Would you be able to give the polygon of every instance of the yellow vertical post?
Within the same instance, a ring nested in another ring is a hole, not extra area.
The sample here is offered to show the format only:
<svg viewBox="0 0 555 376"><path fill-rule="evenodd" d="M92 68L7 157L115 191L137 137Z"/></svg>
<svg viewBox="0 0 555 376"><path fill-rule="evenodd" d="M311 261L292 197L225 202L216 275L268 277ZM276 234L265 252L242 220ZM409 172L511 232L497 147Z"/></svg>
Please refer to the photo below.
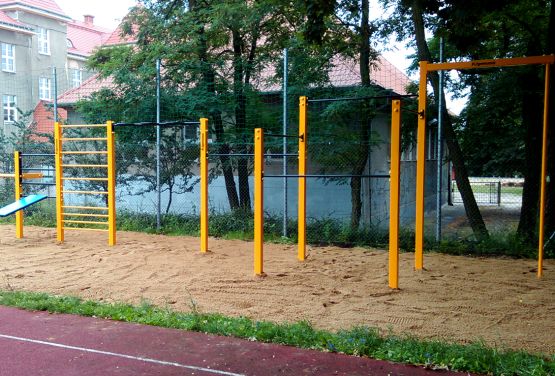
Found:
<svg viewBox="0 0 555 376"><path fill-rule="evenodd" d="M63 174L62 156L62 129L60 123L56 121L54 130L55 142L55 163L56 203L56 211L57 233L57 239L60 243L64 241L63 206L63 182L62 178Z"/></svg>
<svg viewBox="0 0 555 376"><path fill-rule="evenodd" d="M254 231L254 271L255 275L263 275L263 244L264 240L263 225L263 210L264 206L263 201L263 185L264 145L264 133L262 128L256 128L254 132L255 143L254 150Z"/></svg>
<svg viewBox="0 0 555 376"><path fill-rule="evenodd" d="M207 161L208 153L208 119L202 117L200 120L200 196L200 233L201 237L200 242L200 249L203 253L208 251L208 159Z"/></svg>
<svg viewBox="0 0 555 376"><path fill-rule="evenodd" d="M543 258L544 236L545 205L546 197L546 188L547 162L547 141L549 121L549 92L550 70L550 65L546 63L545 74L544 108L543 121L542 146L542 155L540 193L540 205L539 228L538 260L537 278L541 278L543 274Z"/></svg>
<svg viewBox="0 0 555 376"><path fill-rule="evenodd" d="M426 137L426 113L427 91L427 61L420 61L420 68L419 94L418 107L417 149L416 199L415 237L415 269L419 270L423 269L423 254L424 232L424 201L425 189Z"/></svg>
<svg viewBox="0 0 555 376"><path fill-rule="evenodd" d="M115 194L116 181L115 174L115 136L113 128L113 121L108 121L106 125L107 141L108 188L108 227L109 235L108 244L113 247L116 243L116 217Z"/></svg>
<svg viewBox="0 0 555 376"><path fill-rule="evenodd" d="M305 96L301 96L299 102L299 139L298 162L298 234L298 260L303 261L306 259L306 177L306 158L307 130L307 114L308 98Z"/></svg>
<svg viewBox="0 0 555 376"><path fill-rule="evenodd" d="M22 175L21 156L19 151L14 151L14 171L15 197L15 201L21 200L22 192ZM23 211L20 210L15 213L16 225L16 238L23 238Z"/></svg>
<svg viewBox="0 0 555 376"><path fill-rule="evenodd" d="M401 115L401 100L395 100L392 102L391 135L390 140L391 144L390 155L390 217L389 240L389 287L395 290L399 288L398 280L399 268L399 209L400 187L400 137Z"/></svg>

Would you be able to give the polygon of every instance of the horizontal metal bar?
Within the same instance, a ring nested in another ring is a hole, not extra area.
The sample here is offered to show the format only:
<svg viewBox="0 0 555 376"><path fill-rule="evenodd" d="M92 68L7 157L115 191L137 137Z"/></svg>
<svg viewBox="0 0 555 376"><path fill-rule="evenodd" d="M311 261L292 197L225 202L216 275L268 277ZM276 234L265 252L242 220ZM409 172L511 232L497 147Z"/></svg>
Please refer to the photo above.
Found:
<svg viewBox="0 0 555 376"><path fill-rule="evenodd" d="M56 186L56 183L48 183L30 182L23 182L20 184L24 185L35 186Z"/></svg>
<svg viewBox="0 0 555 376"><path fill-rule="evenodd" d="M62 142L71 141L107 141L107 138L99 137L87 137L89 138L83 137L85 138L62 138L61 140Z"/></svg>
<svg viewBox="0 0 555 376"><path fill-rule="evenodd" d="M80 125L71 125L65 124L67 125L61 125L61 128L86 128L103 127L107 127L107 124L98 124Z"/></svg>
<svg viewBox="0 0 555 376"><path fill-rule="evenodd" d="M81 164L62 164L62 167L65 168L108 168L108 165L99 165Z"/></svg>
<svg viewBox="0 0 555 376"><path fill-rule="evenodd" d="M94 217L105 218L109 218L109 215L105 214L94 214L76 213L64 213L61 215L71 217Z"/></svg>
<svg viewBox="0 0 555 376"><path fill-rule="evenodd" d="M108 181L108 178L104 178L86 177L62 177L62 180L71 181Z"/></svg>
<svg viewBox="0 0 555 376"><path fill-rule="evenodd" d="M354 175L348 174L342 175L338 174L334 175L320 174L307 174L305 175L264 175L265 178L323 178L337 179L342 178L351 178L355 177L366 178L390 178L390 176L385 174L359 175Z"/></svg>
<svg viewBox="0 0 555 376"><path fill-rule="evenodd" d="M102 225L106 225L110 224L108 222L92 221L88 221L70 220L63 220L63 223L76 224L83 224Z"/></svg>
<svg viewBox="0 0 555 376"><path fill-rule="evenodd" d="M390 95L369 96L359 97L344 97L334 98L312 99L308 99L308 103L326 102L349 101L367 100L372 99L394 99L411 98L415 98L419 95L398 95L392 94Z"/></svg>
<svg viewBox="0 0 555 376"><path fill-rule="evenodd" d="M21 168L22 171L41 171L54 172L55 170L55 168L53 167L51 168Z"/></svg>
<svg viewBox="0 0 555 376"><path fill-rule="evenodd" d="M105 155L109 152L105 151L66 151L61 153L61 154L66 155L93 155L100 154Z"/></svg>
<svg viewBox="0 0 555 376"><path fill-rule="evenodd" d="M66 191L62 191L63 194L74 194L93 195L107 195L108 193L109 192L101 191L81 191L70 190Z"/></svg>
<svg viewBox="0 0 555 376"><path fill-rule="evenodd" d="M98 207L80 206L62 206L63 209L70 209L89 210L102 210L107 211L110 210L106 207Z"/></svg>
<svg viewBox="0 0 555 376"><path fill-rule="evenodd" d="M304 137L302 136L296 135L292 135L276 134L266 133L265 132L264 137L268 137L285 138L294 138L298 139Z"/></svg>
<svg viewBox="0 0 555 376"><path fill-rule="evenodd" d="M168 122L148 122L126 123L118 123L112 124L116 127L122 127L129 126L127 127L138 126L159 126L157 125L164 126L177 126L196 125L200 125L200 122L188 121L172 121Z"/></svg>
<svg viewBox="0 0 555 376"><path fill-rule="evenodd" d="M207 155L209 156L207 157L226 157L224 156L231 157L250 157L254 156L254 153L211 153ZM264 157L289 157L298 156L298 154L294 153L273 153L271 154L264 154Z"/></svg>
<svg viewBox="0 0 555 376"><path fill-rule="evenodd" d="M65 227L64 225L63 229L66 230L83 231L94 231L103 232L107 232L110 230L106 229L99 229L87 228L69 227Z"/></svg>
<svg viewBox="0 0 555 376"><path fill-rule="evenodd" d="M35 153L37 154L31 153L21 153L20 156L23 157L51 157L56 155L53 153Z"/></svg>

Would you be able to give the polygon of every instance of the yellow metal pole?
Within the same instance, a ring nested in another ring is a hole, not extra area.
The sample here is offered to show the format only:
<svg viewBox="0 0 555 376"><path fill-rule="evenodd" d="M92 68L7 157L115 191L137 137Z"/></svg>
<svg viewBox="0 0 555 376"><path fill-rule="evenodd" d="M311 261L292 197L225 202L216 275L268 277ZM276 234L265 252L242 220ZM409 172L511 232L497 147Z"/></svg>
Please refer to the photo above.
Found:
<svg viewBox="0 0 555 376"><path fill-rule="evenodd" d="M208 251L208 162L207 158L208 154L208 119L204 118L200 118L200 175L201 179L200 184L200 232L201 236L200 243L200 250L204 253Z"/></svg>
<svg viewBox="0 0 555 376"><path fill-rule="evenodd" d="M113 122L109 120L106 124L107 142L107 163L108 167L107 171L108 177L108 185L107 189L108 195L108 223L109 235L108 244L113 247L116 243L116 209L115 198L116 178L115 167L116 163L115 158L115 136L113 128Z"/></svg>
<svg viewBox="0 0 555 376"><path fill-rule="evenodd" d="M399 288L398 280L399 268L399 209L400 185L400 137L401 115L401 100L393 100L392 105L391 136L390 167L390 217L389 240L389 287L395 290Z"/></svg>
<svg viewBox="0 0 555 376"><path fill-rule="evenodd" d="M255 143L254 152L254 233L254 271L255 275L263 275L263 244L264 240L263 225L263 189L264 141L264 133L262 128L256 128L254 132Z"/></svg>
<svg viewBox="0 0 555 376"><path fill-rule="evenodd" d="M22 192L22 175L21 156L19 151L14 151L14 173L15 195L15 201L21 200ZM21 210L15 213L16 225L16 238L23 238L23 213Z"/></svg>
<svg viewBox="0 0 555 376"><path fill-rule="evenodd" d="M419 96L418 107L417 149L417 165L416 188L416 208L415 231L415 269L419 270L423 269L423 251L424 229L424 201L425 189L426 137L426 113L427 91L427 61L420 61L420 68Z"/></svg>
<svg viewBox="0 0 555 376"><path fill-rule="evenodd" d="M60 123L56 121L54 130L55 136L55 151L56 189L56 210L57 232L57 239L60 243L64 241L63 206L63 183L62 176L63 178L62 151L62 129Z"/></svg>
<svg viewBox="0 0 555 376"><path fill-rule="evenodd" d="M298 163L298 173L299 177L298 184L298 260L303 262L306 258L306 178L304 177L306 174L306 156L307 134L307 114L308 98L305 96L301 96L299 103L299 140Z"/></svg>
<svg viewBox="0 0 555 376"><path fill-rule="evenodd" d="M541 278L543 274L543 258L544 236L545 205L546 197L546 188L547 162L547 141L549 122L549 92L550 70L550 65L546 63L545 70L545 80L544 103L543 125L542 144L542 160L541 181L540 185L541 189L540 194L540 206L539 229L538 261L537 277Z"/></svg>

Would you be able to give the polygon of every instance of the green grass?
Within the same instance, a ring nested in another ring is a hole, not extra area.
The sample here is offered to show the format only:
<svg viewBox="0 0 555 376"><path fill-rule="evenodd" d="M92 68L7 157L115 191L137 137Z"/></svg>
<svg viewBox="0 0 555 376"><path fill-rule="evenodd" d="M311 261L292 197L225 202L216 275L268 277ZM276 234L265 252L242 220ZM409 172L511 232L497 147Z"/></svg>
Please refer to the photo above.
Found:
<svg viewBox="0 0 555 376"><path fill-rule="evenodd" d="M264 342L281 344L323 351L336 352L435 368L456 370L495 375L523 375L538 376L555 374L555 355L530 354L522 351L502 350L490 348L479 342L465 345L431 340L422 340L412 337L381 333L377 328L360 327L334 332L315 329L307 322L277 324L265 321L255 321L245 317L228 317L218 314L209 314L197 312L193 303L191 313L183 313L145 303L138 306L120 303L109 304L83 300L75 297L55 296L42 293L7 291L0 291L0 304L30 310L48 311L54 313L65 313L123 321L235 337Z"/></svg>

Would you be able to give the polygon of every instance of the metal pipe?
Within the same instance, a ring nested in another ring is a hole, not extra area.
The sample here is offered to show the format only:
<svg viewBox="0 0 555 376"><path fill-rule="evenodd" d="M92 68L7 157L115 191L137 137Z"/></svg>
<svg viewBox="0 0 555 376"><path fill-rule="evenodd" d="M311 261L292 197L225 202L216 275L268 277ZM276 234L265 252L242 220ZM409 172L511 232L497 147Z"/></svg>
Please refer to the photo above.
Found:
<svg viewBox="0 0 555 376"><path fill-rule="evenodd" d="M23 157L52 157L56 155L53 153L40 153L36 154L30 153L21 153L20 156Z"/></svg>
<svg viewBox="0 0 555 376"><path fill-rule="evenodd" d="M211 153L207 156L210 157L241 157L250 157L256 155L253 153ZM296 157L299 155L296 153L291 153L283 154L279 153L273 154L264 154L264 157Z"/></svg>
<svg viewBox="0 0 555 376"><path fill-rule="evenodd" d="M160 230L161 226L161 183L160 179L161 175L161 160L160 162L161 154L161 134L160 119L161 115L160 90L160 78L161 62L159 58L156 61L156 176L157 198L157 213L156 217L157 225L157 230Z"/></svg>
<svg viewBox="0 0 555 376"><path fill-rule="evenodd" d="M288 51L286 47L283 52L283 99L283 134L287 136L288 110L287 96L288 76ZM283 237L287 237L287 229L288 207L288 183L287 178L283 178L283 210L282 233ZM287 140L285 137L283 140L282 152L284 156L287 154ZM287 175L287 159L283 157L283 167L282 169L283 175Z"/></svg>
<svg viewBox="0 0 555 376"><path fill-rule="evenodd" d="M441 242L441 235L442 227L441 229L442 211L442 157L443 151L442 142L443 114L444 100L443 96L444 76L444 71L439 71L439 84L438 107L438 118L437 141L437 176L436 209L436 241ZM443 52L444 44L443 37L440 37L440 42L439 59L441 64L443 61Z"/></svg>
<svg viewBox="0 0 555 376"><path fill-rule="evenodd" d="M294 135L278 134L265 134L265 137L285 138L293 138L298 139L302 137L300 136Z"/></svg>
<svg viewBox="0 0 555 376"><path fill-rule="evenodd" d="M294 175L274 175L270 174L268 175L264 174L264 178L328 178L333 179L358 177L363 178L385 178L389 179L391 175L379 174L357 175L353 175L347 174L343 175L337 174L339 175L314 174Z"/></svg>
<svg viewBox="0 0 555 376"><path fill-rule="evenodd" d="M380 95L378 96L353 97L328 98L318 99L308 99L309 104L310 103L325 102L348 101L366 100L371 99L395 99L410 98L414 98L418 95Z"/></svg>
<svg viewBox="0 0 555 376"><path fill-rule="evenodd" d="M168 122L147 122L125 123L114 123L113 125L116 127L122 127L129 126L127 127L140 126L182 126L193 125L197 125L201 124L197 121L170 121Z"/></svg>
<svg viewBox="0 0 555 376"><path fill-rule="evenodd" d="M54 122L58 122L58 110L57 91L58 93L57 86L57 74L56 67L53 67L53 71L54 91L54 98L53 102L54 116Z"/></svg>

